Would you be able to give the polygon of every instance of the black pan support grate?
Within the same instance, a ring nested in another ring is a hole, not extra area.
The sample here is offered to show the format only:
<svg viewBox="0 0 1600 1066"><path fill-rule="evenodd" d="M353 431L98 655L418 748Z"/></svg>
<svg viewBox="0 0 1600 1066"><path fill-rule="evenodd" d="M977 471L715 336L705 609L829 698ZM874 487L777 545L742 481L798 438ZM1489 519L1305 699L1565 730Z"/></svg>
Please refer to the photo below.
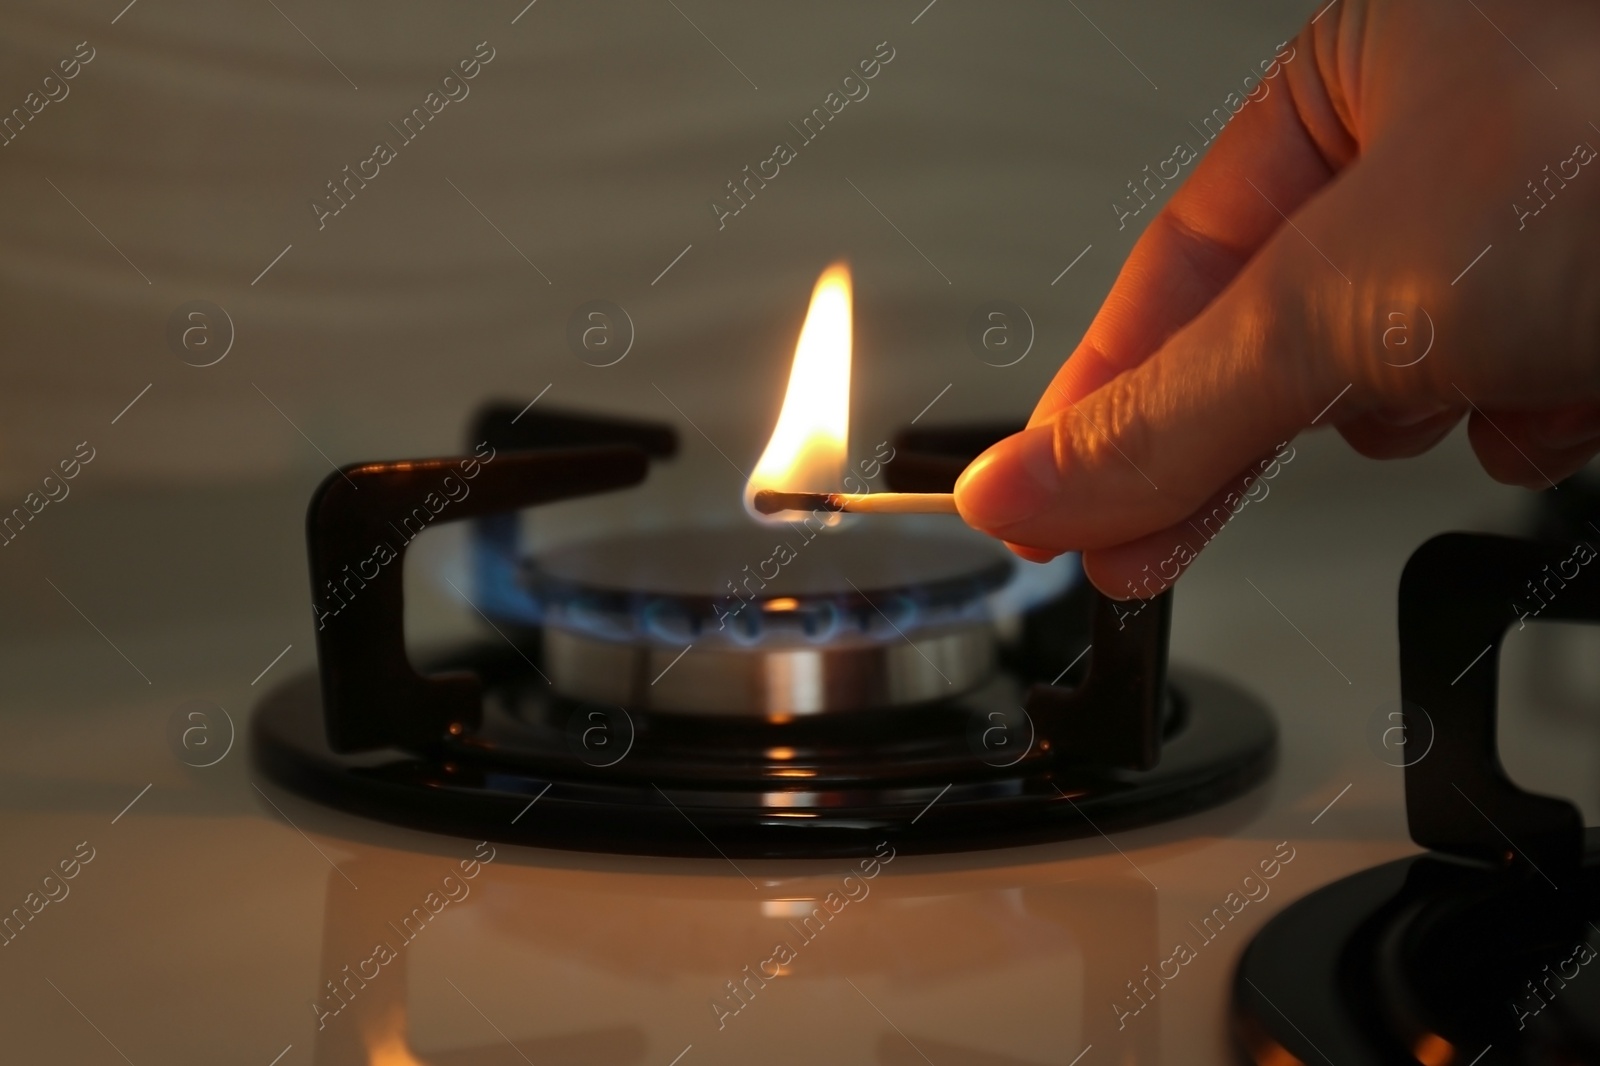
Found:
<svg viewBox="0 0 1600 1066"><path fill-rule="evenodd" d="M1496 730L1499 649L1508 630L1535 606L1544 620L1600 622L1600 567L1587 566L1597 553L1588 541L1545 541L1453 532L1429 540L1412 555L1401 579L1399 601L1406 806L1411 837L1430 851L1344 878L1289 906L1262 929L1240 960L1233 989L1232 1025L1242 1058L1255 1062L1559 1064L1600 1062L1600 972L1591 972L1600 953L1600 829L1585 829L1578 809L1565 799L1529 792L1510 780L1497 757Z"/></svg>

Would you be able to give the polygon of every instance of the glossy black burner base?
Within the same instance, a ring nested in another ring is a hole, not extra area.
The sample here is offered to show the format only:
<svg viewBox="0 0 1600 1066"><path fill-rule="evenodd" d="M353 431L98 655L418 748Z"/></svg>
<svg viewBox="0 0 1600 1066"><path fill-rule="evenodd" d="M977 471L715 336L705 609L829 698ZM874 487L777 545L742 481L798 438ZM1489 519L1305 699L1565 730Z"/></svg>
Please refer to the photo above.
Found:
<svg viewBox="0 0 1600 1066"><path fill-rule="evenodd" d="M252 722L254 757L264 771L287 788L329 805L389 822L467 837L574 850L696 857L824 857L870 855L884 840L905 853L974 850L1080 837L1179 817L1238 796L1268 775L1275 757L1275 725L1265 706L1229 683L1178 670L1170 678L1159 763L1150 771L1062 769L1044 744L1033 743L1018 681L1005 675L959 701L894 711L776 723L686 721L560 699L513 653L479 649L429 665L474 671L484 682L484 717L480 728L440 745L425 758L391 749L341 756L328 747L316 675L294 677L266 696Z"/></svg>
<svg viewBox="0 0 1600 1066"><path fill-rule="evenodd" d="M1558 888L1535 870L1507 871L1433 855L1403 859L1344 878L1287 907L1260 931L1239 962L1233 993L1232 1024L1243 1061L1264 1064L1308 1063L1485 1066L1547 1066L1600 1062L1600 830L1589 829L1583 872Z"/></svg>

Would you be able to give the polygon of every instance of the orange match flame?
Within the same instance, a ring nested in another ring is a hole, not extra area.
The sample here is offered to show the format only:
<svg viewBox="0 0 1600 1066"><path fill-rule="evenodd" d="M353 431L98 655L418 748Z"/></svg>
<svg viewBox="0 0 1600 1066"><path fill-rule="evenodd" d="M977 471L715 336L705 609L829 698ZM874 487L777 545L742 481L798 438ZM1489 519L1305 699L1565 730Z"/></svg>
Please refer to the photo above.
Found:
<svg viewBox="0 0 1600 1066"><path fill-rule="evenodd" d="M792 511L763 516L752 506L755 493L760 490L828 492L840 490L847 461L852 342L852 287L848 265L840 261L828 267L817 280L798 342L782 407L771 437L747 484L744 495L744 507L756 520L768 523L792 522L806 513ZM829 525L841 520L839 515L829 515Z"/></svg>

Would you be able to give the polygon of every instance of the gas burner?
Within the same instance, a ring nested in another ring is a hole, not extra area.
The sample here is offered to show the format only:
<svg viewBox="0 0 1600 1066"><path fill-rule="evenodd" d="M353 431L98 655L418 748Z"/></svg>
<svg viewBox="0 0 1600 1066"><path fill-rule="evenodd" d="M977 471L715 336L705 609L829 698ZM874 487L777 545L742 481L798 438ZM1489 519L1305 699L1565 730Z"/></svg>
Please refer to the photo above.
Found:
<svg viewBox="0 0 1600 1066"><path fill-rule="evenodd" d="M464 836L563 848L666 855L807 857L870 855L886 841L910 853L978 849L1076 837L1180 816L1231 798L1265 778L1275 758L1275 727L1266 708L1228 682L1166 667L1170 593L1133 612L1116 609L1080 579L1049 586L985 540L878 526L807 535L805 528L631 532L530 554L522 547L518 508L636 485L676 444L667 427L506 405L489 407L474 423L474 457L350 465L320 485L308 512L308 547L318 629L319 674L289 679L263 699L253 722L255 759L280 784L332 805L381 819ZM434 521L474 518L472 602L497 631L493 639L431 657L419 675L404 650L402 556L414 532ZM969 457L1006 431L1002 426L905 435L888 475L894 489L946 492Z"/></svg>
<svg viewBox="0 0 1600 1066"><path fill-rule="evenodd" d="M1600 913L1600 829L1584 829L1578 809L1564 800L1525 792L1506 777L1495 749L1497 654L1527 579L1548 566L1568 580L1541 615L1552 620L1600 621L1600 578L1586 569L1569 578L1561 568L1572 557L1572 545L1450 533L1427 543L1410 558L1400 585L1400 629L1407 810L1411 836L1431 852L1370 869L1331 884L1286 908L1260 931L1240 961L1233 989L1233 1031L1247 1062L1547 1064L1600 1063L1600 975ZM1496 654L1457 680L1460 663L1491 646Z"/></svg>
<svg viewBox="0 0 1600 1066"><path fill-rule="evenodd" d="M557 694L640 710L706 715L753 715L780 722L798 715L887 708L963 695L988 678L996 663L998 641L985 598L1006 583L1013 565L993 547L951 537L893 535L878 527L831 534L798 526L779 530L678 530L632 534L550 550L528 561L525 578L540 609L546 670Z"/></svg>

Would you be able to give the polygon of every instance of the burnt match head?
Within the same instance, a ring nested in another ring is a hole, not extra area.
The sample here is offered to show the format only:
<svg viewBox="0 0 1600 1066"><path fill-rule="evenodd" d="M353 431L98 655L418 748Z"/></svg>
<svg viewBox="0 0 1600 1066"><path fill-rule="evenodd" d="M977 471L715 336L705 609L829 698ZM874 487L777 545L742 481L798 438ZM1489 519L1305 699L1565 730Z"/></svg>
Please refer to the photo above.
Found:
<svg viewBox="0 0 1600 1066"><path fill-rule="evenodd" d="M843 511L845 506L838 494L818 492L787 492L772 490L759 490L753 496L753 506L758 512L769 515L785 511Z"/></svg>

